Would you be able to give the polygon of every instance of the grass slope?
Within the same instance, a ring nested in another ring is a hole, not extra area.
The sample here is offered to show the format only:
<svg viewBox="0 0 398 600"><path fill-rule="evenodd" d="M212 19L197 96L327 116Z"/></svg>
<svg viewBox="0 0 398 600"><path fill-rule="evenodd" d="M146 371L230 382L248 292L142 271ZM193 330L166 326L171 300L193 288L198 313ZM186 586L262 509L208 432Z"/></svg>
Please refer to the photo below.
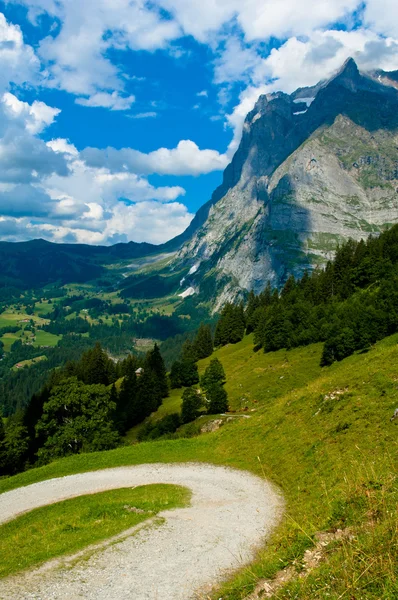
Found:
<svg viewBox="0 0 398 600"><path fill-rule="evenodd" d="M235 576L215 597L232 600L244 598L255 586L259 578L274 576L280 568L292 564L300 571L304 551L313 545L315 532L350 527L351 537L334 545L328 560L306 577L290 583L278 592L278 598L322 598L389 599L398 597L397 464L397 424L389 420L398 402L398 335L376 344L367 354L357 354L326 368L319 368L321 345L269 354L253 353L250 336L238 344L216 351L226 370L231 406L234 410L244 410L249 419L236 419L216 432L194 438L143 443L102 453L73 456L0 482L0 492L47 478L107 467L148 462L203 461L246 469L272 480L282 489L286 500L286 517L265 548L261 550L255 563Z"/></svg>
<svg viewBox="0 0 398 600"><path fill-rule="evenodd" d="M155 516L159 511L186 506L189 501L190 491L177 485L158 484L132 488L124 488L70 499L34 510L0 526L0 554L2 558L0 566L0 578L27 568L38 565L52 558L74 553L89 545L111 537Z"/></svg>

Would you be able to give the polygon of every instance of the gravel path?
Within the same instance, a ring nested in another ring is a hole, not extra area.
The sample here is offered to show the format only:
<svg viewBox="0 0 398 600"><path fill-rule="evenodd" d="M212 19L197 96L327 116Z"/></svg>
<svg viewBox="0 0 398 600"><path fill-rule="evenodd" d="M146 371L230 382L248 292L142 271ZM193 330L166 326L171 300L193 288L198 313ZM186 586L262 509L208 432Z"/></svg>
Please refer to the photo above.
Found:
<svg viewBox="0 0 398 600"><path fill-rule="evenodd" d="M0 581L0 600L186 600L194 598L206 598L206 592L232 570L240 567L252 560L256 549L277 522L282 511L282 500L273 487L263 480L243 471L197 463L186 464L151 464L89 472L41 482L0 495L0 524L25 511L71 497L123 487L157 483L168 483L186 486L192 490L191 507L159 513L165 520L164 524L154 527L143 527L135 534L95 552L85 561L77 561L72 565L62 564L62 560L54 561L40 568Z"/></svg>

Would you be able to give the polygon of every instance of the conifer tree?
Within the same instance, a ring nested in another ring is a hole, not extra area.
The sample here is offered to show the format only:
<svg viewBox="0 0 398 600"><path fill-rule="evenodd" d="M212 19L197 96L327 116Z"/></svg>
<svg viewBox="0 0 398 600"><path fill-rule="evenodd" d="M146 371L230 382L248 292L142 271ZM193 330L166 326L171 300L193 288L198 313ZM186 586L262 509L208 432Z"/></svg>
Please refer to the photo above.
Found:
<svg viewBox="0 0 398 600"><path fill-rule="evenodd" d="M223 385L226 381L224 368L218 358L214 357L210 362L203 375L201 379L201 386L206 392L214 384Z"/></svg>
<svg viewBox="0 0 398 600"><path fill-rule="evenodd" d="M23 412L19 412L8 418L6 427L4 428L3 451L4 468L6 473L11 475L19 472L24 469L24 466L27 459L28 443L28 433L26 428L23 423Z"/></svg>
<svg viewBox="0 0 398 600"><path fill-rule="evenodd" d="M213 341L210 327L209 325L201 324L199 328L198 332L194 341L194 350L197 360L205 358L211 355L213 351Z"/></svg>
<svg viewBox="0 0 398 600"><path fill-rule="evenodd" d="M122 381L119 394L117 396L117 400L114 419L118 431L123 434L130 428L139 422L140 422L140 409L138 403L137 380L135 371L136 369L136 362L129 357L125 362L124 367L124 377ZM113 391L113 396L115 395Z"/></svg>
<svg viewBox="0 0 398 600"><path fill-rule="evenodd" d="M147 367L137 381L137 403L138 413L136 423L138 423L155 411L160 406L162 399L159 388L158 380L154 372Z"/></svg>
<svg viewBox="0 0 398 600"><path fill-rule="evenodd" d="M186 361L182 361L182 378L183 386L191 386L197 384L199 381L199 377L198 368L197 364L192 362Z"/></svg>
<svg viewBox="0 0 398 600"><path fill-rule="evenodd" d="M107 364L109 360L106 354L101 347L100 343L97 342L94 348L85 352L82 356L80 363L80 368L81 372L79 377L85 384L99 384L108 385L109 381Z"/></svg>
<svg viewBox="0 0 398 600"><path fill-rule="evenodd" d="M197 389L190 387L184 390L182 397L182 404L181 419L183 424L188 423L194 420L199 416L199 412L203 402L201 395Z"/></svg>
<svg viewBox="0 0 398 600"><path fill-rule="evenodd" d="M189 339L184 342L181 353L181 360L185 362L191 362L195 363L198 359L194 343L190 340Z"/></svg>
<svg viewBox="0 0 398 600"><path fill-rule="evenodd" d="M0 413L0 476L6 474L5 469L5 450L4 443L5 433L3 419L1 412Z"/></svg>
<svg viewBox="0 0 398 600"><path fill-rule="evenodd" d="M167 397L169 392L168 387L167 374L163 359L158 346L155 342L154 348L150 351L147 354L144 367L144 371L150 369L154 374L158 382L158 386L160 397L161 399Z"/></svg>
<svg viewBox="0 0 398 600"><path fill-rule="evenodd" d="M296 287L296 283L295 279L293 275L290 275L286 281L284 287L282 288L281 295L283 297L289 296L295 289Z"/></svg>
<svg viewBox="0 0 398 600"><path fill-rule="evenodd" d="M277 350L283 348L289 347L289 324L284 311L282 304L278 305L276 304L269 307L262 337L264 341L264 351L268 352Z"/></svg>
<svg viewBox="0 0 398 600"><path fill-rule="evenodd" d="M182 387L183 385L182 380L183 382L182 373L182 365L181 361L177 360L175 361L174 361L171 367L170 374L170 383L171 389L177 389Z"/></svg>
<svg viewBox="0 0 398 600"><path fill-rule="evenodd" d="M260 293L258 297L260 306L266 307L270 305L272 301L272 289L269 280L264 290Z"/></svg>
<svg viewBox="0 0 398 600"><path fill-rule="evenodd" d="M193 362L189 361L175 361L171 367L170 376L170 384L173 389L183 387L189 387L199 382L199 377L197 364Z"/></svg>
<svg viewBox="0 0 398 600"><path fill-rule="evenodd" d="M228 396L226 391L222 384L217 382L213 382L206 390L206 396L208 403L208 408L207 410L208 414L219 414L228 411Z"/></svg>
<svg viewBox="0 0 398 600"><path fill-rule="evenodd" d="M214 343L214 346L222 346L231 343L237 343L243 338L245 330L245 320L243 303L237 306L227 302L222 311L216 327Z"/></svg>
<svg viewBox="0 0 398 600"><path fill-rule="evenodd" d="M250 333L255 330L256 324L256 320L255 318L256 312L260 305L260 301L258 296L256 296L254 292L250 291L247 304L245 311L246 329L246 333Z"/></svg>

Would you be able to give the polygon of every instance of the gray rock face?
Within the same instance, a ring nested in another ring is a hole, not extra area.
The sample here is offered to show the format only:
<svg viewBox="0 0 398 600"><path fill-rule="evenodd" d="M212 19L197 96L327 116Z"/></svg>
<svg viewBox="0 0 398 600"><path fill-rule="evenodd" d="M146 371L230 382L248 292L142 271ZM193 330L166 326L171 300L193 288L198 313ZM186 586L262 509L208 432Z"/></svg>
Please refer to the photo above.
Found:
<svg viewBox="0 0 398 600"><path fill-rule="evenodd" d="M301 275L304 271L325 263L339 243L349 238L360 239L398 222L398 76L380 71L362 75L353 60L349 59L335 77L313 88L301 89L291 95L280 93L260 97L254 109L247 115L239 148L224 174L223 184L216 191L206 207L206 217L181 248L177 256L176 265L187 268L186 283L200 290L211 284L217 298L215 308L245 290L261 291L269 280L274 285L281 285L290 274ZM187 275L193 264L195 273Z"/></svg>

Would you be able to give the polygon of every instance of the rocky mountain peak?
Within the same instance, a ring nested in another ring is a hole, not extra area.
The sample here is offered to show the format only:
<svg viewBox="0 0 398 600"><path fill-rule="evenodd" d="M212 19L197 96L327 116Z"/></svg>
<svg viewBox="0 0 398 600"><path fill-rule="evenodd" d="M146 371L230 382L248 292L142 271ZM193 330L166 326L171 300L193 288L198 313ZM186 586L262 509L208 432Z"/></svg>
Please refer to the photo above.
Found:
<svg viewBox="0 0 398 600"><path fill-rule="evenodd" d="M200 225L179 251L175 266L187 272L184 284L199 292L206 281L207 291L211 279L218 306L241 290L261 290L269 280L274 285L282 284L290 274L300 275L306 270L325 263L332 255L336 245L351 237L357 239L381 231L387 226L398 221L398 91L390 82L395 80L382 72L370 74L361 72L351 57L332 78L309 88L302 88L289 95L281 92L260 96L253 109L246 117L238 150L224 173L223 184L215 191ZM196 272L189 273L193 264Z"/></svg>
<svg viewBox="0 0 398 600"><path fill-rule="evenodd" d="M355 81L359 76L360 78L360 73L357 65L355 61L352 57L349 57L343 64L342 66L334 77L334 79L346 80Z"/></svg>

